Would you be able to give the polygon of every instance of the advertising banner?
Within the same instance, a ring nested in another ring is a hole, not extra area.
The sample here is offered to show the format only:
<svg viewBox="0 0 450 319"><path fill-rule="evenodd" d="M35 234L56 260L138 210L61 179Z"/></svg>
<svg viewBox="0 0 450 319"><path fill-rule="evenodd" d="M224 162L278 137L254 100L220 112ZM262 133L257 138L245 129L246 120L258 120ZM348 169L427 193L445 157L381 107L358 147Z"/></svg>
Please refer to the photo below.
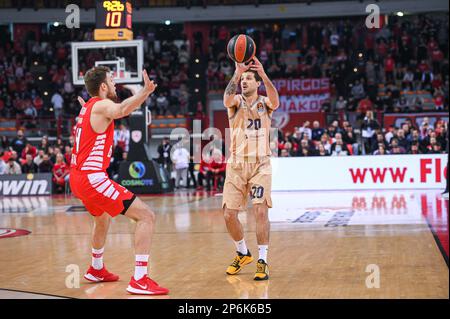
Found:
<svg viewBox="0 0 450 319"><path fill-rule="evenodd" d="M0 175L0 196L14 196L37 195L52 195L52 173L43 173L41 174L29 174L7 175Z"/></svg>
<svg viewBox="0 0 450 319"><path fill-rule="evenodd" d="M168 192L173 190L168 173L163 167L154 161L124 161L120 163L119 174L119 184L125 187L134 193L139 194L151 194Z"/></svg>
<svg viewBox="0 0 450 319"><path fill-rule="evenodd" d="M320 190L347 190L380 189L444 189L447 170L448 154L433 154L431 155L400 155L366 156L318 157L288 158L272 158L273 174L273 180L272 190L277 191Z"/></svg>

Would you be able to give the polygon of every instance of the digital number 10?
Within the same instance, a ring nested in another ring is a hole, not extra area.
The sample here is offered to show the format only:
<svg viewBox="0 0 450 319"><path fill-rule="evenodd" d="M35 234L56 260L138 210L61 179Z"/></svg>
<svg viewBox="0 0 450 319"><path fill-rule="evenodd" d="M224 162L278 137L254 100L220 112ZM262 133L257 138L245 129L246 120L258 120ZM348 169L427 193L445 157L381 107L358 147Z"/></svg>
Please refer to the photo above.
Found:
<svg viewBox="0 0 450 319"><path fill-rule="evenodd" d="M115 11L117 12L108 12L106 18L106 26L109 27L120 27L121 22L122 18L122 12L121 12Z"/></svg>

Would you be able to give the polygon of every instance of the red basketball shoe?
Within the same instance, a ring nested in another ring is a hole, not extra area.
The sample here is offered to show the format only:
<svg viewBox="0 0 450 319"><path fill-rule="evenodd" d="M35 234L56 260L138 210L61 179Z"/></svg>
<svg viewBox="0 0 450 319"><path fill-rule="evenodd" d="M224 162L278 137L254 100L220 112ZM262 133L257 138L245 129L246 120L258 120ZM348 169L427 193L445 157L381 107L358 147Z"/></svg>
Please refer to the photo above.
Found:
<svg viewBox="0 0 450 319"><path fill-rule="evenodd" d="M119 276L111 273L106 270L105 266L103 266L103 268L99 270L97 270L91 266L90 267L84 276L85 279L92 282L110 282L117 281L119 280Z"/></svg>
<svg viewBox="0 0 450 319"><path fill-rule="evenodd" d="M139 280L135 280L132 276L129 285L126 290L131 294L135 294L156 295L163 295L168 294L169 290L167 288L161 287L154 281L151 279L146 275Z"/></svg>

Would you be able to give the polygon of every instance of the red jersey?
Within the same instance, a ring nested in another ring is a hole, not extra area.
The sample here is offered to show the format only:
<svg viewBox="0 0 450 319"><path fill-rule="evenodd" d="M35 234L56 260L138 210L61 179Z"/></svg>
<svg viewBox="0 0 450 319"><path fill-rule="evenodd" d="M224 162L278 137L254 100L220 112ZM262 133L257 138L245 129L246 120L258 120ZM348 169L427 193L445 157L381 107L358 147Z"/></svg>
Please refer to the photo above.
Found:
<svg viewBox="0 0 450 319"><path fill-rule="evenodd" d="M54 165L52 170L54 174L58 177L60 177L64 176L68 168L66 164L67 163L61 162L60 164L56 163Z"/></svg>
<svg viewBox="0 0 450 319"><path fill-rule="evenodd" d="M96 133L92 128L90 122L91 111L95 103L101 100L100 98L92 98L81 108L75 128L75 140L72 152L71 166L71 170L84 171L87 173L94 171L100 171L105 172L109 166L111 158L114 132L114 121L109 125L104 133L100 134Z"/></svg>

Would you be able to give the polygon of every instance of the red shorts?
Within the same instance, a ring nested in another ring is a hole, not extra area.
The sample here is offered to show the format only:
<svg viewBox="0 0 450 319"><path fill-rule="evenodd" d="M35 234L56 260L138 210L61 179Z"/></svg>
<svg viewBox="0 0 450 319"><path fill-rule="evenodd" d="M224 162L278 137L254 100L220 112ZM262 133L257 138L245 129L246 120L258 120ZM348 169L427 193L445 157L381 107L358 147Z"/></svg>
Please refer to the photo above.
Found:
<svg viewBox="0 0 450 319"><path fill-rule="evenodd" d="M124 214L130 206L136 197L135 194L108 178L107 174L104 172L80 173L74 170L71 170L70 175L70 185L72 193L79 199L82 201L88 211L94 216L100 216L105 212L114 217L120 214Z"/></svg>

